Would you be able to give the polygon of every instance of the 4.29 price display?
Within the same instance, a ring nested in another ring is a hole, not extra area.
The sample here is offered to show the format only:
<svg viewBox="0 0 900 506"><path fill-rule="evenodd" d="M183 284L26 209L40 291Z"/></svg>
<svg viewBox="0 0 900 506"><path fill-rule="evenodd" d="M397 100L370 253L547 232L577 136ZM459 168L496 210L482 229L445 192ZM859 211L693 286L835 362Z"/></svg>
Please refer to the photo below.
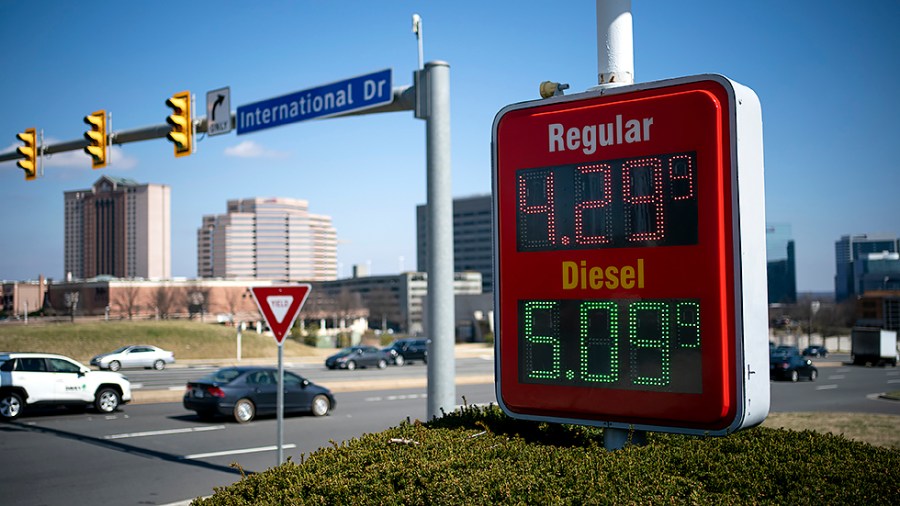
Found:
<svg viewBox="0 0 900 506"><path fill-rule="evenodd" d="M519 380L524 383L579 386L631 390L645 390L678 393L702 393L700 303L697 299L631 300L565 300L520 300L518 304L519 326Z"/></svg>

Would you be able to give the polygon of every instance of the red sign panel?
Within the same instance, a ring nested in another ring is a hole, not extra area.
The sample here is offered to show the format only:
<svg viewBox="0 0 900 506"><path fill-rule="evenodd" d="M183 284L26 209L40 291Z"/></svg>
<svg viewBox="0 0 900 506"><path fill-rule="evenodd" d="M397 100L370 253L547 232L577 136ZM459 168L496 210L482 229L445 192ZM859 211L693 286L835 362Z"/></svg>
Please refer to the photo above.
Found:
<svg viewBox="0 0 900 506"><path fill-rule="evenodd" d="M714 79L687 80L678 84L513 105L500 112L494 122L495 308L498 314L498 400L509 414L526 418L625 426L636 424L652 428L679 427L703 430L726 430L742 413L743 393L740 295L741 264L735 169L735 103L733 90Z"/></svg>
<svg viewBox="0 0 900 506"><path fill-rule="evenodd" d="M307 284L297 285L263 286L250 288L255 300L269 327L273 332L276 341L279 346L283 344L283 340L292 327L311 289L311 285Z"/></svg>

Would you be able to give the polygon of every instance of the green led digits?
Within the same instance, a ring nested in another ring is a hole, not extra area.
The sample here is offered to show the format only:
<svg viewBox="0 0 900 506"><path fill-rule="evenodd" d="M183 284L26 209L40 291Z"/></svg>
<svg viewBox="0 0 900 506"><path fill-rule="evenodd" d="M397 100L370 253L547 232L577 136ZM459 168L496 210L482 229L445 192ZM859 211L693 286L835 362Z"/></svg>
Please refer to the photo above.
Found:
<svg viewBox="0 0 900 506"><path fill-rule="evenodd" d="M587 382L596 382L607 383L616 382L619 376L618 355L618 327L610 323L618 321L618 307L615 302L607 301L585 302L580 305L580 366L581 378ZM608 372L591 372L592 352L597 355L601 355L600 361Z"/></svg>
<svg viewBox="0 0 900 506"><path fill-rule="evenodd" d="M531 379L559 379L560 370L559 312L558 307L559 303L552 301L533 301L525 303L524 317L525 321L525 331L526 339L531 343L542 345L550 345L552 349L549 369L543 370L531 369L528 374ZM526 353L530 354L534 352L533 347L528 347Z"/></svg>
<svg viewBox="0 0 900 506"><path fill-rule="evenodd" d="M634 383L641 385L668 386L670 375L670 352L669 315L668 304L659 302L636 302L629 305L629 341L634 352L631 356L631 368ZM648 362L657 370L655 374L641 374L646 373ZM646 350L653 350L653 356L648 359Z"/></svg>
<svg viewBox="0 0 900 506"><path fill-rule="evenodd" d="M595 300L563 299L559 300L519 300L518 305L519 380L524 383L684 393L702 393L702 353L700 301L696 299L637 300L633 299Z"/></svg>

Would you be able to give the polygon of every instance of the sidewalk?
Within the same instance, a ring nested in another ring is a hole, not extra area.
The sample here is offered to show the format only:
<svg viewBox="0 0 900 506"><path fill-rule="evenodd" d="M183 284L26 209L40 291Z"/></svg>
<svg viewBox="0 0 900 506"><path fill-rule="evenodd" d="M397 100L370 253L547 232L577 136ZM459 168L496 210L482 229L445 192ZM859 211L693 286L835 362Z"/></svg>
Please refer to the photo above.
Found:
<svg viewBox="0 0 900 506"><path fill-rule="evenodd" d="M407 388L422 388L427 386L427 378L410 378L402 379L368 380L364 382L351 379L318 383L335 393ZM201 359L179 360L170 368L184 368L201 365L222 367L236 365L275 365L278 359L264 358L243 359L239 362L234 358L228 359ZM132 390L132 404L140 404L170 402L179 402L184 394L183 389L172 390L164 389ZM487 357L493 359L494 349L479 343L466 343L455 346L455 358ZM285 356L283 359L286 369L295 364L324 364L324 356ZM494 383L493 373L492 374L456 376L456 385Z"/></svg>

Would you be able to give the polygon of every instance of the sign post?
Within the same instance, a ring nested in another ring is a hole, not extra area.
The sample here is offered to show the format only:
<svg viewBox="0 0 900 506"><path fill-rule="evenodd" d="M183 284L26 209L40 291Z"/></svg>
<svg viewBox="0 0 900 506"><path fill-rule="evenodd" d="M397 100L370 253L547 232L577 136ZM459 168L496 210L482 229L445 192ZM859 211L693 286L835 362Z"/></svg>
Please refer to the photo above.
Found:
<svg viewBox="0 0 900 506"><path fill-rule="evenodd" d="M284 394L283 345L285 337L292 327L311 289L311 285L307 284L264 286L250 288L259 309L273 333L278 347L278 367L277 413L277 465L281 465L283 461L283 428Z"/></svg>
<svg viewBox="0 0 900 506"><path fill-rule="evenodd" d="M511 105L498 112L493 127L494 262L498 401L505 412L517 418L603 426L607 428L722 435L763 422L769 407L762 123L759 101L753 91L720 75L704 75L614 88Z"/></svg>

